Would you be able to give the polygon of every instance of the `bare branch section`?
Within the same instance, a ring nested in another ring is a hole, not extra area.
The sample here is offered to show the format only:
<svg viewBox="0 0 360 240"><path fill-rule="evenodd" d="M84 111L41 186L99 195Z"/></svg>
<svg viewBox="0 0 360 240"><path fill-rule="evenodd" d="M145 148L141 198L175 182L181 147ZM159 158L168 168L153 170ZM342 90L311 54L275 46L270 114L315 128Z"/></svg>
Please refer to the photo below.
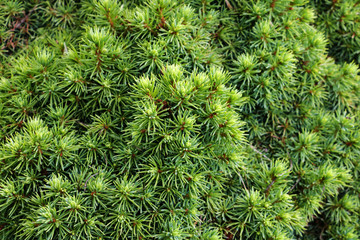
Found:
<svg viewBox="0 0 360 240"><path fill-rule="evenodd" d="M260 152L257 148L250 144L248 145L256 152L262 156L266 159L270 161L272 160L264 154L265 153Z"/></svg>

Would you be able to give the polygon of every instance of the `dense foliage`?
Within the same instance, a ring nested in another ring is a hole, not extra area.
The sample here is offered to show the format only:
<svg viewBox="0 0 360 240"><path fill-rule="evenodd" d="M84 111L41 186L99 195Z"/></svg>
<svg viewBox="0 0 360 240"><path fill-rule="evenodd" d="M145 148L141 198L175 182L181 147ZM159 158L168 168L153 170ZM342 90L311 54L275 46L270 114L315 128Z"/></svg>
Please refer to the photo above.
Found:
<svg viewBox="0 0 360 240"><path fill-rule="evenodd" d="M62 0L38 1L0 0L0 216L0 239L7 239L266 239L360 239L360 110L360 80L358 67L360 34L360 2L356 0L331 1L303 0L150 0L143 1L109 0Z"/></svg>

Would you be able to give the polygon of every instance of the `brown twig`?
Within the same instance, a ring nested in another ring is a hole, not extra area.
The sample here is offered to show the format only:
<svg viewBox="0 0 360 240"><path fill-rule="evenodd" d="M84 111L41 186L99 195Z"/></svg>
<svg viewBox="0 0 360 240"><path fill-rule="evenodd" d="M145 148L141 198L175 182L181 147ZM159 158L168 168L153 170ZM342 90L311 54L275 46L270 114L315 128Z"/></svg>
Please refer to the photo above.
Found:
<svg viewBox="0 0 360 240"><path fill-rule="evenodd" d="M290 160L290 167L289 169L278 176L273 177L272 180L272 181L268 186L265 191L266 196L267 198L270 192L270 190L272 186L276 181L278 178L291 171L293 167L293 163L291 159Z"/></svg>
<svg viewBox="0 0 360 240"><path fill-rule="evenodd" d="M261 152L256 148L250 144L249 146L256 152L268 160L271 161L271 159Z"/></svg>
<svg viewBox="0 0 360 240"><path fill-rule="evenodd" d="M270 190L273 184L276 182L277 178L278 177L274 177L273 179L272 177L272 181L268 186L265 191L266 196L267 198L270 192Z"/></svg>
<svg viewBox="0 0 360 240"><path fill-rule="evenodd" d="M89 180L93 177L97 176L99 173L96 173L92 175L86 180L84 188L84 193L86 190L87 184Z"/></svg>
<svg viewBox="0 0 360 240"><path fill-rule="evenodd" d="M300 181L301 179L300 175L297 180L294 185L293 185L289 191L290 192L293 190Z"/></svg>
<svg viewBox="0 0 360 240"><path fill-rule="evenodd" d="M231 11L233 8L229 1L227 0L225 0L225 2L227 6Z"/></svg>

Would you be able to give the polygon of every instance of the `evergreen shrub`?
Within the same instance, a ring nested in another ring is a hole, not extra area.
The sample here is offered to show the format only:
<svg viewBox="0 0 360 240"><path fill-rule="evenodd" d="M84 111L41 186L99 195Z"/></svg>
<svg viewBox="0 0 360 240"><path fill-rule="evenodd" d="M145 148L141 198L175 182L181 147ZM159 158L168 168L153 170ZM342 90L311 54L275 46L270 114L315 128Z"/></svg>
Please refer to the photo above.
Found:
<svg viewBox="0 0 360 240"><path fill-rule="evenodd" d="M360 239L360 123L359 30L360 2L356 0L148 0L144 1L134 0L0 0L0 239L199 239L206 240L229 239Z"/></svg>

